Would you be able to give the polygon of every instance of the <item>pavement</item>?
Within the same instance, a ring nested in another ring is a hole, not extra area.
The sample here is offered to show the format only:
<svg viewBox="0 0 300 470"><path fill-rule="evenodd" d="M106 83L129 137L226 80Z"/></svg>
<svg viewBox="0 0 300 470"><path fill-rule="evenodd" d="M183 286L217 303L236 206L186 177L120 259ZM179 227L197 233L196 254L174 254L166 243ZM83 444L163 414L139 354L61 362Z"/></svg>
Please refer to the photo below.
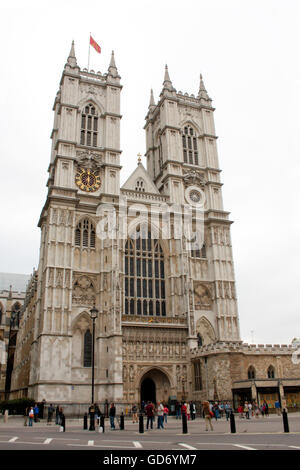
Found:
<svg viewBox="0 0 300 470"><path fill-rule="evenodd" d="M213 431L205 431L205 419L197 417L195 421L188 421L188 434L182 434L182 421L170 416L164 429L157 429L156 421L152 430L146 430L146 422L144 418L145 432L140 434L138 423L132 423L130 419L125 419L125 430L120 430L117 421L116 430L110 430L109 419L105 419L105 432L99 432L97 426L95 431L83 430L83 419L66 419L66 427L65 432L60 432L59 426L54 423L48 426L46 420L42 420L31 427L25 427L23 417L10 416L6 424L2 415L0 422L0 450L81 450L144 451L170 451L233 450L300 450L300 413L288 413L289 433L284 432L282 417L274 415L262 418L241 419L236 415L236 434L231 434L230 422L223 418L217 421L213 418Z"/></svg>

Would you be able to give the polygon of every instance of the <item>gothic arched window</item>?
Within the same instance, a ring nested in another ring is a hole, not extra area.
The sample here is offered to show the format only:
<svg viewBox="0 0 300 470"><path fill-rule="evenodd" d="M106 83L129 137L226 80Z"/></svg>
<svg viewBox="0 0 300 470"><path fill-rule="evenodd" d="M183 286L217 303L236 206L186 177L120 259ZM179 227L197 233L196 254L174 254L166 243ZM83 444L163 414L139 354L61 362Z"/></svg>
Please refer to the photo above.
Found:
<svg viewBox="0 0 300 470"><path fill-rule="evenodd" d="M88 220L90 219L84 219L78 223L76 227L75 234L75 246L77 246L81 248L95 248L95 244L96 234L94 225Z"/></svg>
<svg viewBox="0 0 300 470"><path fill-rule="evenodd" d="M80 144L93 147L97 147L98 133L98 116L96 112L95 106L89 102L84 108L81 115L81 127L80 140Z"/></svg>
<svg viewBox="0 0 300 470"><path fill-rule="evenodd" d="M192 249L191 252L191 257L196 258L206 258L206 247L204 243L201 249Z"/></svg>
<svg viewBox="0 0 300 470"><path fill-rule="evenodd" d="M89 329L85 332L84 339L84 367L91 367L92 365L92 335Z"/></svg>
<svg viewBox="0 0 300 470"><path fill-rule="evenodd" d="M194 165L198 165L199 163L198 154L198 150L197 137L195 131L191 126L188 125L184 127L182 134L183 151L183 155L184 163L186 163Z"/></svg>
<svg viewBox="0 0 300 470"><path fill-rule="evenodd" d="M198 348L202 347L203 345L203 339L201 335L200 334L199 332L197 335L197 340Z"/></svg>
<svg viewBox="0 0 300 470"><path fill-rule="evenodd" d="M255 370L253 366L250 366L248 369L248 379L254 379L256 378L256 374Z"/></svg>
<svg viewBox="0 0 300 470"><path fill-rule="evenodd" d="M270 365L267 371L268 378L272 379L275 378L275 370L273 366L271 365Z"/></svg>
<svg viewBox="0 0 300 470"><path fill-rule="evenodd" d="M164 255L158 239L151 239L151 232L146 233L138 228L136 232L136 239L130 239L126 242L125 251L125 314L137 315L160 316L166 316L166 306L165 299L166 295L165 282Z"/></svg>

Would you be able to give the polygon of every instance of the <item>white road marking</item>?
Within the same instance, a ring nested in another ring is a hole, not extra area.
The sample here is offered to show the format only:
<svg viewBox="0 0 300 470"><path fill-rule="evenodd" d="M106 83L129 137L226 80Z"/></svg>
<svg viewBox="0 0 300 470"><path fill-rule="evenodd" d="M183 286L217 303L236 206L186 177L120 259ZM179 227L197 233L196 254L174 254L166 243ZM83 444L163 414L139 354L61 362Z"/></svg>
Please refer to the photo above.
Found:
<svg viewBox="0 0 300 470"><path fill-rule="evenodd" d="M141 443L137 441L133 441L134 446L137 448L142 448L142 447Z"/></svg>
<svg viewBox="0 0 300 470"><path fill-rule="evenodd" d="M254 448L242 445L234 444L232 444L233 446L241 448L248 450L257 450Z"/></svg>
<svg viewBox="0 0 300 470"><path fill-rule="evenodd" d="M88 446L94 446L94 440L89 440L88 442Z"/></svg>
<svg viewBox="0 0 300 470"><path fill-rule="evenodd" d="M44 444L50 444L50 442L54 439L50 438L47 438L44 442Z"/></svg>
<svg viewBox="0 0 300 470"><path fill-rule="evenodd" d="M8 442L15 442L18 438L19 437L15 437L11 438Z"/></svg>
<svg viewBox="0 0 300 470"><path fill-rule="evenodd" d="M197 450L197 448L196 448L184 443L179 443L178 445L182 446L190 450Z"/></svg>
<svg viewBox="0 0 300 470"><path fill-rule="evenodd" d="M289 448L300 449L300 447L298 446L288 446Z"/></svg>

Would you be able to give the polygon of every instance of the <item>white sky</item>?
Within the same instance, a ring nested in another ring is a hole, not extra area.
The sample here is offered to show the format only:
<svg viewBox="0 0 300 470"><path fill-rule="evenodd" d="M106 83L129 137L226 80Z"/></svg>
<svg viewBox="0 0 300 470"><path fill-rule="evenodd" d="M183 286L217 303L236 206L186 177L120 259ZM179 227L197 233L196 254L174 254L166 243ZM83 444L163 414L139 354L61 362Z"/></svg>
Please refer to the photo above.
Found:
<svg viewBox="0 0 300 470"><path fill-rule="evenodd" d="M193 0L126 0L80 2L75 0L42 1L10 2L15 6L8 8L0 7L1 80L0 103L1 107L0 148L1 164L0 207L0 272L30 273L38 264L40 233L37 224L46 196L47 169L49 164L53 118L52 108L61 75L73 38L78 65L82 68L87 67L89 31L102 48L101 56L91 49L90 68L106 73L113 48L123 87L121 101L123 119L121 123L122 173L121 182L125 181L136 165L138 152L145 153L144 118L147 112L151 86L156 102L162 87L164 66L167 62L173 86L179 91L198 94L200 72L214 105L220 165L222 170L224 209L231 212L233 248L242 339L251 343L288 343L295 337L300 337L299 254L300 223L299 218L300 191L299 186L300 161L299 144L300 74L300 0L271 1Z"/></svg>

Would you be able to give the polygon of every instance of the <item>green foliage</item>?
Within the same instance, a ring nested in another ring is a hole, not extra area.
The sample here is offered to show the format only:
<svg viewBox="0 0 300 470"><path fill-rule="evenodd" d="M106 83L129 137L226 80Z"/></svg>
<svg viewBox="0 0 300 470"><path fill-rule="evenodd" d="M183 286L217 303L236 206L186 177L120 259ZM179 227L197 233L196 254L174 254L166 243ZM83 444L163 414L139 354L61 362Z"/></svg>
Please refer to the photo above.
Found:
<svg viewBox="0 0 300 470"><path fill-rule="evenodd" d="M10 415L16 414L17 415L23 415L27 407L32 406L36 403L34 399L28 398L19 398L21 399L8 400L0 401L0 413L4 414L4 410L8 410Z"/></svg>

